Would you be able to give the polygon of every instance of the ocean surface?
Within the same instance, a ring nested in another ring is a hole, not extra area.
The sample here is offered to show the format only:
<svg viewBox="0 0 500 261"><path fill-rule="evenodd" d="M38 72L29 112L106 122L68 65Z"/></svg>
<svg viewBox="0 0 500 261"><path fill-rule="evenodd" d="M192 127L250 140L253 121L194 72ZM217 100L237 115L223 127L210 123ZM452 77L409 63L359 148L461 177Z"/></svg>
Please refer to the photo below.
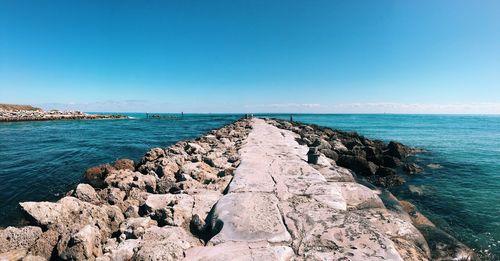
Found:
<svg viewBox="0 0 500 261"><path fill-rule="evenodd" d="M411 159L423 167L425 172L412 176L406 176L407 184L392 190L399 198L409 200L437 225L474 249L486 259L500 260L500 116L418 115L303 115L294 115L294 120L350 131L355 131L369 138L375 138L387 141L394 140L427 150ZM186 114L183 118L167 119L145 119L143 114L130 113L131 119L123 120L64 121L0 123L0 226L14 225L22 223L22 215L18 206L18 202L29 201L56 200L82 181L82 174L88 167L122 158L139 160L149 148L167 146L181 140L193 138L238 119L242 115ZM289 115L265 115L289 120Z"/></svg>

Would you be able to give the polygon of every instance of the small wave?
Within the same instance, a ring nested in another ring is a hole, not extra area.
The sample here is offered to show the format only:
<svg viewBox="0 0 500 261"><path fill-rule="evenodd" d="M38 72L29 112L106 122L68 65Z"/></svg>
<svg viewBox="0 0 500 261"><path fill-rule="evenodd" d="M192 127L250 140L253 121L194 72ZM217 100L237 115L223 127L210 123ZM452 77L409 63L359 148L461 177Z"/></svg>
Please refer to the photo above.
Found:
<svg viewBox="0 0 500 261"><path fill-rule="evenodd" d="M439 169L443 167L439 164L435 163L430 163L432 164L429 164L426 166L432 169Z"/></svg>

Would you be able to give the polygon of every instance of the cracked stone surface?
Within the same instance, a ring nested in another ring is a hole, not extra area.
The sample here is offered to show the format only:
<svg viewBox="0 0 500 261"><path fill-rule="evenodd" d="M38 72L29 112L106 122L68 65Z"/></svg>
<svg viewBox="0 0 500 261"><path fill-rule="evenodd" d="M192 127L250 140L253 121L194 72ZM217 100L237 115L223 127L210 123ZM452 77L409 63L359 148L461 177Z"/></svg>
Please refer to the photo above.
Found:
<svg viewBox="0 0 500 261"><path fill-rule="evenodd" d="M261 119L253 119L252 129L240 151L241 163L235 172L226 194L217 202L207 223L213 231L219 232L204 246L187 250L186 260L225 260L229 259L246 260L427 260L428 248L422 236L412 224L409 217L395 214L386 209L379 196L379 192L356 183L350 171L337 165L322 155L317 165L309 165L306 160L308 148L297 143L296 134L276 127ZM417 250L408 252L408 248Z"/></svg>

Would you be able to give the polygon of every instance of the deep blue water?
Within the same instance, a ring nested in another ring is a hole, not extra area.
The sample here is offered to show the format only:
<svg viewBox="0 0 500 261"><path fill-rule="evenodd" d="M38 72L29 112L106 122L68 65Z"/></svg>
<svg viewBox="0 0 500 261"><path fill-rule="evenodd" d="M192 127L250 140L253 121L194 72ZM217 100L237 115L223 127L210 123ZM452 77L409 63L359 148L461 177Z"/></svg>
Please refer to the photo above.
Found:
<svg viewBox="0 0 500 261"><path fill-rule="evenodd" d="M406 177L407 184L392 190L398 197L412 202L437 225L467 244L481 252L494 255L490 259L499 259L500 255L500 116L383 115L294 115L294 120L351 131L356 131L367 137L385 140L394 140L425 149L427 152L413 158L426 170L421 174ZM82 180L82 173L88 167L122 158L139 159L150 147L167 146L181 140L193 138L231 122L242 115L186 115L181 119L144 119L144 114L129 114L136 119L122 120L68 121L0 123L0 226L17 224L20 219L19 202L26 201L55 200ZM289 115L271 115L277 117L288 119Z"/></svg>

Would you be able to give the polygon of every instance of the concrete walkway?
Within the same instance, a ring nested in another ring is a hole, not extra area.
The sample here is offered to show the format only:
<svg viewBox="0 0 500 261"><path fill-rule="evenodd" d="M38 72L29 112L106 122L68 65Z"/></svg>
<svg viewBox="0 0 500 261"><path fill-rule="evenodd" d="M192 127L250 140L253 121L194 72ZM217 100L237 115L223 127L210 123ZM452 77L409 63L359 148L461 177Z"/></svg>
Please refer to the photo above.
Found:
<svg viewBox="0 0 500 261"><path fill-rule="evenodd" d="M309 165L306 160L307 147L299 145L295 140L297 134L277 128L261 119L253 119L253 128L241 150L241 163L235 172L226 194L215 205L210 223L212 229L220 232L213 237L205 247L196 247L186 251L188 260L312 260L402 260L411 255L404 246L418 244L422 237L408 219L388 211L375 191L356 183L348 170L337 166L333 162L322 156L318 165Z"/></svg>

